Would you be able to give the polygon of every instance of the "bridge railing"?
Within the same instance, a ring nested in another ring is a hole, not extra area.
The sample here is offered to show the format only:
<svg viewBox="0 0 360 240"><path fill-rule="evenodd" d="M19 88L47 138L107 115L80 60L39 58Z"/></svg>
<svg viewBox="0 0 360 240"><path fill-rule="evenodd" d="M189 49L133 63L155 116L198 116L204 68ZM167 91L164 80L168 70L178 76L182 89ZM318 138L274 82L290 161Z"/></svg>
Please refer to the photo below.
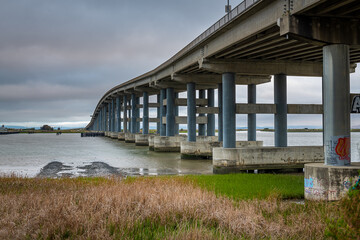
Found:
<svg viewBox="0 0 360 240"><path fill-rule="evenodd" d="M223 17L210 27L204 32L180 51L178 54L182 54L185 52L187 52L194 47L221 29L232 20L241 14L247 9L260 0L245 0L238 5L230 12Z"/></svg>

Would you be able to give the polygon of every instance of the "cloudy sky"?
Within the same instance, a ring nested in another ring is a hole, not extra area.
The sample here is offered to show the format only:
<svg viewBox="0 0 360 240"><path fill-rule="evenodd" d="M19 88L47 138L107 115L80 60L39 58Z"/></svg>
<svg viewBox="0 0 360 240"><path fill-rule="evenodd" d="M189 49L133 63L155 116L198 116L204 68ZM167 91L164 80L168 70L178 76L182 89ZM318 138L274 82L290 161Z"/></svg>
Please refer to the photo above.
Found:
<svg viewBox="0 0 360 240"><path fill-rule="evenodd" d="M106 91L116 85L149 71L164 62L224 15L224 7L226 0L183 0L179 1L169 0L100 0L0 0L0 125L40 126L44 124L65 127L84 127L88 122L98 101ZM321 103L321 78L295 78L291 77L288 84L288 103ZM289 125L321 126L321 116L289 116ZM267 84L258 87L258 102L273 103L273 91L272 84ZM351 76L351 92L360 92L360 70ZM259 115L258 120L260 126L273 126L273 116ZM243 87L237 87L237 102L245 102L247 90ZM246 126L246 118L243 116L238 116L239 126ZM234 6L242 0L233 0L229 2ZM360 124L357 119L353 119L353 125Z"/></svg>

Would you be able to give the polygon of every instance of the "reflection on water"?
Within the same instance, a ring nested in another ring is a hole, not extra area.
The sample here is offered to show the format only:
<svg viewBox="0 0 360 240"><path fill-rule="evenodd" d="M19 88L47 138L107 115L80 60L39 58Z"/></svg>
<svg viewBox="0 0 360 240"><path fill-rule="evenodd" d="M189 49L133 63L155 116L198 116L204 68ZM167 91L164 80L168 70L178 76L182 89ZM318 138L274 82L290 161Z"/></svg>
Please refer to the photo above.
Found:
<svg viewBox="0 0 360 240"><path fill-rule="evenodd" d="M0 135L0 172L6 173L13 172L23 175L30 176L46 176L47 173L50 176L96 176L104 174L137 175L180 174L212 174L212 162L208 160L180 160L180 153L160 153L148 151L148 147L140 147L130 143L125 143L120 141L102 137L95 137L81 138L79 134L64 134L60 135L52 134L18 134L14 135ZM289 133L288 138L289 146L322 145L322 133ZM359 153L360 133L352 133L352 161L359 162ZM257 132L257 139L264 141L264 146L273 146L274 142L274 134L271 132ZM247 132L237 132L237 140L247 140Z"/></svg>
<svg viewBox="0 0 360 240"><path fill-rule="evenodd" d="M14 172L22 175L35 176L40 173L40 169L52 162L58 162L66 166L62 168L58 165L50 166L56 169L54 174L64 176L74 176L92 175L96 171L100 172L107 168L97 166L98 170L89 171L90 166L97 167L92 163L104 163L114 168L118 169L122 173L133 175L182 174L212 174L212 166L211 161L205 160L181 160L179 153L159 153L148 151L148 147L140 147L130 143L125 143L120 141L102 137L93 137L81 138L79 134L64 134L60 135L50 134L17 134L13 135L0 136L0 171L5 173Z"/></svg>

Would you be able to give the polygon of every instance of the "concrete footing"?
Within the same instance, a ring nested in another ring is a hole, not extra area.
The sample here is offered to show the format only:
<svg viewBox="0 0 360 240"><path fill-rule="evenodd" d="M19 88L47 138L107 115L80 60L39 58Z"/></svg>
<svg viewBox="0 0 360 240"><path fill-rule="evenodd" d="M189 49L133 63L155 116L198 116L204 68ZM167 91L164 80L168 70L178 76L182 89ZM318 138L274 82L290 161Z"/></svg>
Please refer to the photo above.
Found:
<svg viewBox="0 0 360 240"><path fill-rule="evenodd" d="M154 138L159 135L149 135L148 139L149 149L150 151L154 151Z"/></svg>
<svg viewBox="0 0 360 240"><path fill-rule="evenodd" d="M180 152L180 144L182 141L186 141L187 137L186 135L178 135L176 136L169 137L163 136L156 136L154 139L154 151L161 152Z"/></svg>
<svg viewBox="0 0 360 240"><path fill-rule="evenodd" d="M222 142L216 141L217 140L213 141L218 137L204 137L198 136L197 138L197 142L189 142L187 141L181 142L180 148L181 158L184 159L212 159L213 153L213 148L223 147L222 146ZM263 141L237 141L236 143L236 147L238 148L243 147L259 147L263 146Z"/></svg>
<svg viewBox="0 0 360 240"><path fill-rule="evenodd" d="M149 146L149 140L148 142L149 136L149 134L136 134L135 137L135 145L138 146Z"/></svg>
<svg viewBox="0 0 360 240"><path fill-rule="evenodd" d="M360 178L360 163L352 163L351 166L333 166L325 165L321 163L313 163L305 165L305 180L304 178L305 199L312 200L320 200L333 201L340 200L349 190Z"/></svg>
<svg viewBox="0 0 360 240"><path fill-rule="evenodd" d="M118 140L123 141L125 141L125 133L124 132L120 132L119 134L118 132Z"/></svg>
<svg viewBox="0 0 360 240"><path fill-rule="evenodd" d="M324 153L323 146L292 146L290 147L259 147L237 148L213 148L213 169L214 173L220 173L241 172L245 170L266 169L302 169L306 163L324 163Z"/></svg>
<svg viewBox="0 0 360 240"><path fill-rule="evenodd" d="M113 139L118 139L118 132L110 132L109 137Z"/></svg>
<svg viewBox="0 0 360 240"><path fill-rule="evenodd" d="M125 142L128 143L135 143L135 134L127 132L126 134L125 132Z"/></svg>

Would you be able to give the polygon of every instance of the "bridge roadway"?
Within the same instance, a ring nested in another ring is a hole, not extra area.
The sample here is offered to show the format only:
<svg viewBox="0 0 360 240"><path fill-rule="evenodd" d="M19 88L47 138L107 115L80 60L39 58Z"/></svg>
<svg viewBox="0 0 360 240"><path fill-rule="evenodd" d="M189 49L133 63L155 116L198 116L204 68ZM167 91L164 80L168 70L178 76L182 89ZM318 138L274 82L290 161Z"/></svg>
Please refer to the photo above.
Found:
<svg viewBox="0 0 360 240"><path fill-rule="evenodd" d="M349 74L356 69L356 63L360 61L360 1L356 0L245 0L171 58L153 70L110 89L100 100L86 129L97 131L136 134L140 132L140 120L143 124L142 135L148 136L149 130L149 122L157 122L157 133L161 136L171 138L178 134L178 124L187 124L188 131L187 142L197 142L196 125L198 123L198 136L215 137L215 114L218 114L218 140L223 146L213 151L214 166L227 167L239 167L239 156L229 160L230 153L237 145L235 137L236 114L248 114L248 141L256 141L256 114L274 114L275 132L275 148L287 147L287 114L323 114L324 124L324 150L321 150L325 160L325 165L350 165L350 93ZM287 104L286 88L287 76L323 76L323 105L315 105ZM274 74L274 104L260 104L256 102L256 85L269 83ZM248 85L248 104L236 104L235 84ZM187 106L187 117L178 117L178 106ZM340 155L333 144L344 141L344 154ZM149 118L149 107L157 108L157 118ZM214 107L214 89L218 89L218 107ZM157 103L149 103L149 95L157 95ZM187 91L187 99L178 99L178 93ZM139 98L143 96L143 104L139 104ZM195 98L198 89L200 98ZM144 109L140 119L140 108Z"/></svg>

